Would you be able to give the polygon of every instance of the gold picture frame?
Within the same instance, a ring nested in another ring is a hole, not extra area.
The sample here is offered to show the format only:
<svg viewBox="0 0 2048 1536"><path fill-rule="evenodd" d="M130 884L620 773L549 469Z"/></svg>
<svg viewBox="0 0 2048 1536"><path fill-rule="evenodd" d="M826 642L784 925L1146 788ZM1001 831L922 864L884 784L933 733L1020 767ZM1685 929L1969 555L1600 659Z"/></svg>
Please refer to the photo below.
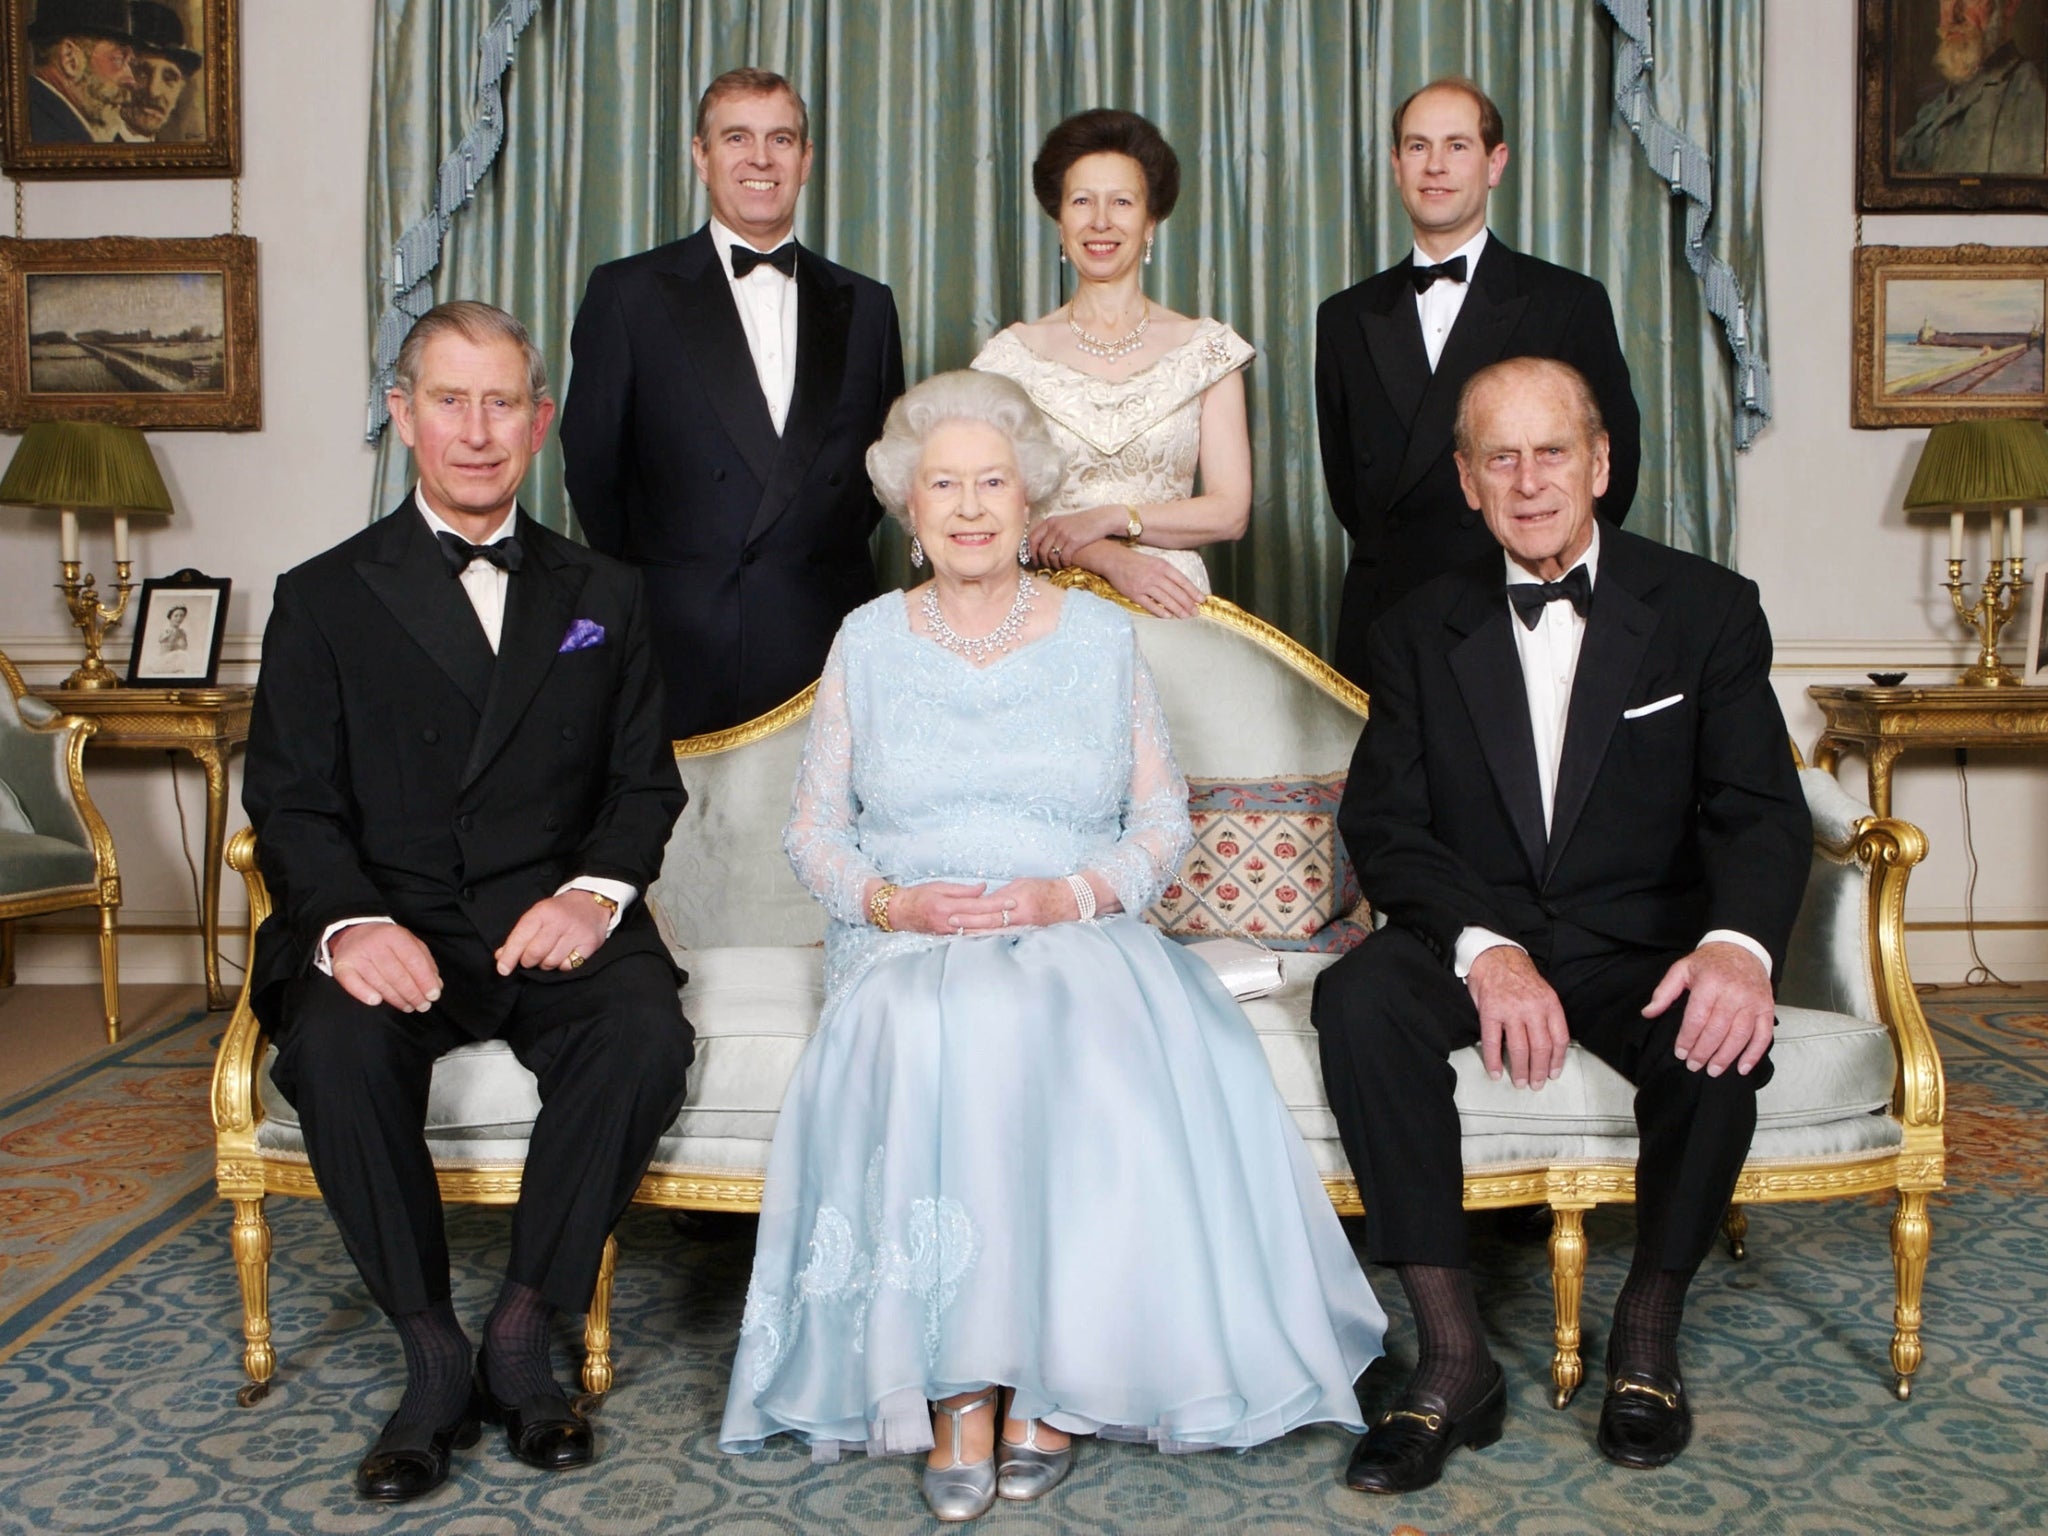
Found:
<svg viewBox="0 0 2048 1536"><path fill-rule="evenodd" d="M0 104L0 170L17 179L156 177L238 177L242 172L237 0L0 0Z"/></svg>
<svg viewBox="0 0 2048 1536"><path fill-rule="evenodd" d="M1860 428L1927 426L1960 419L2048 418L2048 384L2043 375L2043 319L2048 316L2048 248L1964 245L1952 247L1859 246L1854 252L1851 425Z"/></svg>
<svg viewBox="0 0 2048 1536"><path fill-rule="evenodd" d="M244 235L195 238L104 237L85 240L0 240L0 429L48 420L87 420L154 429L253 430L261 427L260 349L258 335L256 241Z"/></svg>

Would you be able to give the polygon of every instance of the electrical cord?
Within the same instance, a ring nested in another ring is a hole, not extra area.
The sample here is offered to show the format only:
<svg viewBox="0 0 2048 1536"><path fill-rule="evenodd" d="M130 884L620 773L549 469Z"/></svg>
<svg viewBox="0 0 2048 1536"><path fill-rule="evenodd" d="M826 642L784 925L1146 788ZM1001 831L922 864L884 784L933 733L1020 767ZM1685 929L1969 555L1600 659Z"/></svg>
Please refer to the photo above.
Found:
<svg viewBox="0 0 2048 1536"><path fill-rule="evenodd" d="M174 800L180 827L180 850L187 865L195 913L199 921L203 940L205 910L202 897L200 875L190 848L190 831L178 778L179 751L171 750L166 753L169 763ZM239 972L246 968L222 954L217 947L213 952L217 963L224 964Z"/></svg>
<svg viewBox="0 0 2048 1536"><path fill-rule="evenodd" d="M1968 874L1965 893L1965 929L1973 965L1964 978L1964 985L1979 986L1993 983L2003 986L2012 985L1989 967L1978 950L1974 911L1974 896L1980 868L1974 842L1966 768L1968 759L1967 748L1956 748L1955 765L1960 794Z"/></svg>

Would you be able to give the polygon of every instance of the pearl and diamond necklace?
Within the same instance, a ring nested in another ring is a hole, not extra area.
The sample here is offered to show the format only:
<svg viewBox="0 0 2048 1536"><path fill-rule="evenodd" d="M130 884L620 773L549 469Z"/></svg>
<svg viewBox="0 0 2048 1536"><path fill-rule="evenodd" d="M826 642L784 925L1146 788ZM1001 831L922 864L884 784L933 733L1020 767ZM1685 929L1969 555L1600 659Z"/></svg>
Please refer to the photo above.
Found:
<svg viewBox="0 0 2048 1536"><path fill-rule="evenodd" d="M1036 587L1030 572L1022 572L1019 577L1017 594L1005 619L986 635L975 637L962 636L949 625L940 608L935 585L927 588L923 595L921 605L929 637L941 646L975 665L980 665L1006 652L1016 643L1032 610Z"/></svg>
<svg viewBox="0 0 2048 1536"><path fill-rule="evenodd" d="M1120 338L1104 339L1096 336L1082 326L1069 306L1068 324L1074 336L1076 348L1088 355L1110 361L1118 360L1144 345L1144 334L1149 324L1149 299L1143 299L1141 317L1133 329Z"/></svg>

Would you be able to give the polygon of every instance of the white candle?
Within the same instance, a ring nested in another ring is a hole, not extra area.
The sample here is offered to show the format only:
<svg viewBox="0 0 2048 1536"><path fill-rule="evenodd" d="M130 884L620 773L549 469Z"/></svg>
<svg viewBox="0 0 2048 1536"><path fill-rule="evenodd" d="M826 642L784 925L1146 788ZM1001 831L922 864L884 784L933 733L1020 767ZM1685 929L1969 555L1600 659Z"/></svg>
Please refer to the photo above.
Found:
<svg viewBox="0 0 2048 1536"><path fill-rule="evenodd" d="M1952 561L1961 561L1964 553L1965 525L1964 512L1956 511L1951 514L1948 558Z"/></svg>
<svg viewBox="0 0 2048 1536"><path fill-rule="evenodd" d="M114 557L117 565L128 562L130 558L129 543L129 520L126 514L117 514L113 521L114 543Z"/></svg>
<svg viewBox="0 0 2048 1536"><path fill-rule="evenodd" d="M2023 557L2024 508L2016 506L2009 510L2010 528L2010 551L2014 560L2019 562Z"/></svg>
<svg viewBox="0 0 2048 1536"><path fill-rule="evenodd" d="M79 534L77 516L75 512L63 509L60 516L61 540L61 559L66 562L77 562L79 558Z"/></svg>
<svg viewBox="0 0 2048 1536"><path fill-rule="evenodd" d="M2004 540L2005 524L1994 512L1990 518L1991 549L1990 558L1992 566L1997 567L2004 558Z"/></svg>

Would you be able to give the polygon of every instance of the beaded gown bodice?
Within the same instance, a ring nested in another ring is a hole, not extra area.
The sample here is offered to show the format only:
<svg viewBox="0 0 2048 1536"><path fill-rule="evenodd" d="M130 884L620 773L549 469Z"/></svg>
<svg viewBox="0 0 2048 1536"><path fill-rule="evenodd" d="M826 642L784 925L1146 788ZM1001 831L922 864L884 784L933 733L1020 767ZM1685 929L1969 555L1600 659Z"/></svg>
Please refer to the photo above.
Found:
<svg viewBox="0 0 2048 1536"><path fill-rule="evenodd" d="M1011 327L994 336L971 363L974 368L1001 374L1024 386L1047 419L1054 437L1069 454L1067 475L1047 515L1062 515L1100 505L1138 505L1184 500L1192 494L1199 457L1201 398L1212 385L1251 362L1255 350L1226 323L1203 317L1186 341L1122 380L1105 380L1031 350ZM1208 592L1207 574L1197 551L1157 549L1140 541L1136 547L1169 561Z"/></svg>

